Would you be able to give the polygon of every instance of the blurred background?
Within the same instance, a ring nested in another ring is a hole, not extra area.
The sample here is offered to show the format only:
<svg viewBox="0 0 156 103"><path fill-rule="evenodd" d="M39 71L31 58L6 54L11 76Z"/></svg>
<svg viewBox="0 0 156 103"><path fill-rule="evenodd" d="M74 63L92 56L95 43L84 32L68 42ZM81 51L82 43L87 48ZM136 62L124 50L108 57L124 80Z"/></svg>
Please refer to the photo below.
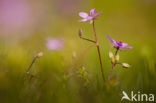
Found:
<svg viewBox="0 0 156 103"><path fill-rule="evenodd" d="M144 93L149 93L156 94L156 45L155 47L156 41L156 0L34 0L0 0L0 99L1 103L52 103L50 102L59 103L106 103L121 102L122 90L126 91L128 94L132 91ZM133 49L120 52L120 61L128 63L132 66L126 69L118 66L114 69L113 74L114 78L111 83L108 83L106 89L103 88L103 82L102 80L96 47L91 48L84 56L80 57L79 56L90 44L90 43L79 38L78 33L79 28L83 28L83 36L94 39L92 27L89 22L83 23L77 22L82 18L77 14L82 11L89 12L92 8L96 8L96 11L102 11L95 23L96 30L100 46L102 57L102 61L104 69L105 77L107 77L111 67L111 65L108 54L109 50L113 51L110 41L106 38L106 34L116 40L120 40L129 44ZM32 67L30 72L33 77L32 78L24 74L35 56L40 52L44 53L43 57L38 58Z"/></svg>

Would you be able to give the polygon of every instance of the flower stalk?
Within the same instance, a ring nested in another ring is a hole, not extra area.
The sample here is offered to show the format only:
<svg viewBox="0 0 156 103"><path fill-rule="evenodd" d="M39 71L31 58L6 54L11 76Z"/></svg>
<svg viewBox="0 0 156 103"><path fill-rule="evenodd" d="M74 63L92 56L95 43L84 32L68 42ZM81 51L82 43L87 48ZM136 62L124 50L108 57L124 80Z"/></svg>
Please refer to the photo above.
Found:
<svg viewBox="0 0 156 103"><path fill-rule="evenodd" d="M79 30L79 36L81 39L94 43L92 44L87 48L80 54L80 58L82 56L87 52L89 52L87 51L91 49L89 48L91 48L95 45L96 45L99 58L100 66L101 70L100 68L102 75L103 80L105 83L105 78L103 68L101 56L100 49L97 37L95 29L94 19L93 21L93 29L95 41L87 38L84 38L82 35L82 29Z"/></svg>
<svg viewBox="0 0 156 103"><path fill-rule="evenodd" d="M100 49L97 37L95 29L94 19L93 21L93 27L94 35L96 42L95 43L97 48L99 59L101 71L103 80L105 83L105 78L103 68L101 56Z"/></svg>
<svg viewBox="0 0 156 103"><path fill-rule="evenodd" d="M111 61L111 69L108 76L108 81L110 81L112 74L113 71L116 65L117 64L121 64L117 62L119 61L116 59L118 54L119 48L116 48L116 51L114 56L113 57L114 61Z"/></svg>
<svg viewBox="0 0 156 103"><path fill-rule="evenodd" d="M126 63L120 63L119 60L119 56L118 51L120 51L118 50L123 51L123 49L132 49L132 48L130 45L129 47L127 43L123 43L122 41L116 41L112 39L107 35L106 35L108 39L112 42L114 46L113 46L116 50L114 54L111 52L109 52L109 56L111 60L111 69L108 75L108 81L110 81L112 74L113 71L116 65L118 64L122 65L122 67L126 68L130 67L130 65Z"/></svg>
<svg viewBox="0 0 156 103"><path fill-rule="evenodd" d="M26 71L26 74L29 74L31 69L33 65L36 61L36 60L42 56L43 56L43 52L38 53L36 56L35 55L31 63Z"/></svg>
<svg viewBox="0 0 156 103"><path fill-rule="evenodd" d="M95 29L95 24L94 20L96 19L98 15L102 13L103 12L97 12L99 13L95 14L96 9L91 9L90 13L88 14L84 12L80 12L79 15L79 16L83 18L82 20L79 20L79 22L85 22L89 21L91 25L92 24L93 24L93 28L94 36L95 40L91 40L87 38L82 37L82 29L79 30L79 36L81 39L94 43L92 44L85 50L84 51L80 56L84 55L87 51L95 45L96 45L99 59L100 65L103 81L105 82L105 77L103 69L102 61L101 56L100 49L97 37Z"/></svg>

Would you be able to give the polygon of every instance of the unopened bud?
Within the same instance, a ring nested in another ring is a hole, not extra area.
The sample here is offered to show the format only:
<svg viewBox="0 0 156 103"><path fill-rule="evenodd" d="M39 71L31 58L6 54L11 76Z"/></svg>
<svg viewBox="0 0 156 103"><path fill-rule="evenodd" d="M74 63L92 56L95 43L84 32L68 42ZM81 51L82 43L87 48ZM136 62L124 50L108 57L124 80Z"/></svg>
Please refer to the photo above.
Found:
<svg viewBox="0 0 156 103"><path fill-rule="evenodd" d="M43 52L39 52L37 55L38 58L43 56Z"/></svg>
<svg viewBox="0 0 156 103"><path fill-rule="evenodd" d="M127 63L122 63L122 66L125 68L129 68L131 66Z"/></svg>
<svg viewBox="0 0 156 103"><path fill-rule="evenodd" d="M82 37L83 32L81 27L79 30L79 37Z"/></svg>
<svg viewBox="0 0 156 103"><path fill-rule="evenodd" d="M119 54L118 54L115 56L115 60L118 61L119 61Z"/></svg>
<svg viewBox="0 0 156 103"><path fill-rule="evenodd" d="M115 61L115 59L113 54L110 50L109 54L109 58L110 58L112 63L116 62Z"/></svg>
<svg viewBox="0 0 156 103"><path fill-rule="evenodd" d="M90 23L91 25L93 22L93 20L91 20Z"/></svg>
<svg viewBox="0 0 156 103"><path fill-rule="evenodd" d="M109 54L110 59L114 57L113 53L110 51Z"/></svg>
<svg viewBox="0 0 156 103"><path fill-rule="evenodd" d="M115 63L115 58L113 56L111 59L112 64L113 63Z"/></svg>

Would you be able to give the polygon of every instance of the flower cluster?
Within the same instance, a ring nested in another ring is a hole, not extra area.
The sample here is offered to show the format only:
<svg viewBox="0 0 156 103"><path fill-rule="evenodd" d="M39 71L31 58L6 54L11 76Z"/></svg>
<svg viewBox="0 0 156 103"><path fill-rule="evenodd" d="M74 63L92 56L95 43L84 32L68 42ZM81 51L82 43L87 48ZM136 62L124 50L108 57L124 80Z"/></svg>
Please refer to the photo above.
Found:
<svg viewBox="0 0 156 103"><path fill-rule="evenodd" d="M94 35L96 41L88 39L89 38L84 38L82 34L82 29L79 30L79 36L81 39L89 41L94 43L97 47L99 56L99 60L101 65L101 70L103 78L105 81L104 72L103 74L103 69L102 65L101 58L100 50L98 42L97 37L95 30L94 21L97 17L98 16L102 13L101 11L97 13L95 13L96 9L91 9L89 13L83 12L79 12L79 16L83 18L82 20L79 20L79 22L84 22L91 21L89 22L93 23L93 27ZM132 47L130 46L128 46L128 44L121 41L116 41L112 39L107 35L106 35L108 39L112 42L113 46L116 50L117 51L113 54L112 52L109 52L109 56L111 60L111 66L112 64L111 68L112 67L109 74L108 79L109 80L110 80L112 72L114 68L117 64L121 64L123 67L128 68L130 65L126 63L120 63L119 60L119 56L118 52L119 50L121 51L125 49L132 49ZM88 51L93 45L89 46L85 51L85 53L87 49Z"/></svg>
<svg viewBox="0 0 156 103"><path fill-rule="evenodd" d="M120 49L120 48L127 49L132 49L132 47L131 46L127 47L129 45L126 43L121 42L123 41L118 41L118 42L112 39L107 35L106 35L109 40L113 43L115 48Z"/></svg>
<svg viewBox="0 0 156 103"><path fill-rule="evenodd" d="M95 28L94 20L96 19L98 15L102 13L103 12L97 12L99 13L95 14L96 9L91 9L89 13L89 14L84 12L80 12L79 15L79 16L83 18L82 20L79 20L79 22L83 22L90 21L91 24L93 24L93 28L94 36L95 40L91 40L87 38L82 37L82 29L79 30L79 37L84 40L86 40L93 43L93 44L90 45L83 53L83 54L87 52L85 51L87 51L92 47L95 45L96 45L99 58L100 65L102 74L103 81L105 81L105 77L103 71L103 67L101 57L100 49L97 37L96 33Z"/></svg>
<svg viewBox="0 0 156 103"><path fill-rule="evenodd" d="M123 66L121 67L128 68L131 66L127 63L120 63L119 60L119 56L118 51L121 50L122 52L122 49L132 49L132 48L130 45L129 47L127 43L123 43L122 41L118 41L118 42L112 39L107 35L106 35L109 40L113 43L113 46L116 50L115 54L111 53L113 52L109 52L109 56L111 60L111 66L112 64L111 68L112 67L109 73L108 81L109 80L110 80L112 72L116 65L119 64Z"/></svg>

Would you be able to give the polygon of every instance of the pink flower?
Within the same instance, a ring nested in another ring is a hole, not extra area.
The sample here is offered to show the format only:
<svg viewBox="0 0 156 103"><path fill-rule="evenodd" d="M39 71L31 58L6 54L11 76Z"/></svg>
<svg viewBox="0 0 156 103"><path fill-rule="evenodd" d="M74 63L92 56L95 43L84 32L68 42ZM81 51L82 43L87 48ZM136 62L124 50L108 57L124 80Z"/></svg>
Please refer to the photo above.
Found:
<svg viewBox="0 0 156 103"><path fill-rule="evenodd" d="M118 41L118 42L112 39L107 35L106 35L109 40L114 44L114 47L120 49L121 48L128 49L132 49L132 47L131 46L127 47L129 45L126 43L122 43L124 42Z"/></svg>
<svg viewBox="0 0 156 103"><path fill-rule="evenodd" d="M101 11L96 14L95 13L96 9L91 9L90 13L89 14L84 12L80 12L79 15L79 16L83 18L82 20L79 20L79 22L83 22L95 20L98 15L102 13Z"/></svg>
<svg viewBox="0 0 156 103"><path fill-rule="evenodd" d="M47 49L52 50L56 50L57 51L61 50L64 46L64 44L63 39L59 38L48 38L47 41L46 45Z"/></svg>

